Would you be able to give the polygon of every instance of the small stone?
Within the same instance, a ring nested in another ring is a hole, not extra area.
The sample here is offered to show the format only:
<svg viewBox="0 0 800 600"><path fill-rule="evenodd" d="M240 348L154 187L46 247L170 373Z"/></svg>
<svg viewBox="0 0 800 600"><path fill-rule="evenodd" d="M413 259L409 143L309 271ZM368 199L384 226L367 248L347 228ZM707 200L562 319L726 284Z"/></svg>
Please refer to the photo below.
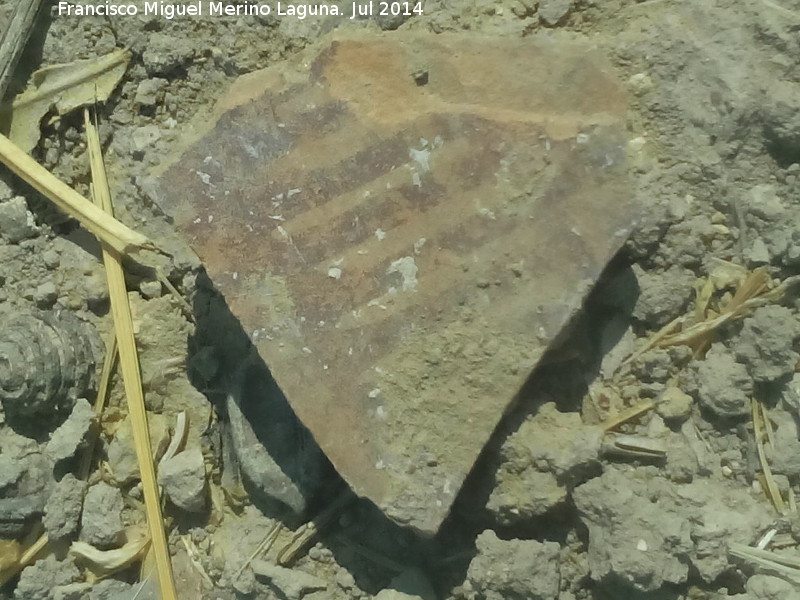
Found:
<svg viewBox="0 0 800 600"><path fill-rule="evenodd" d="M137 600L147 600L153 596L150 594L137 593L137 586L117 580L107 579L95 583L90 590L86 600L121 600L134 597L136 595Z"/></svg>
<svg viewBox="0 0 800 600"><path fill-rule="evenodd" d="M775 441L772 460L774 471L794 479L800 476L800 443L797 425L792 415L786 411L773 409L769 412L771 420L778 426L774 433Z"/></svg>
<svg viewBox="0 0 800 600"><path fill-rule="evenodd" d="M680 483L687 483L691 482L700 470L699 458L682 434L672 434L667 436L666 459L664 470L667 477L672 481ZM688 424L694 426L687 420L684 425Z"/></svg>
<svg viewBox="0 0 800 600"><path fill-rule="evenodd" d="M33 215L28 210L27 203L24 198L20 196L16 196L5 202L0 203L0 232L5 239L13 243L17 243L25 239L32 237L37 233L37 229Z"/></svg>
<svg viewBox="0 0 800 600"><path fill-rule="evenodd" d="M800 591L796 586L789 582L774 576L763 574L757 574L748 579L746 585L746 589L750 597L754 600L800 600Z"/></svg>
<svg viewBox="0 0 800 600"><path fill-rule="evenodd" d="M492 492L486 507L500 526L508 526L528 521L537 516L543 515L566 500L567 493L565 487L560 485L553 474L540 472L529 468L519 475L513 473L502 476Z"/></svg>
<svg viewBox="0 0 800 600"><path fill-rule="evenodd" d="M653 273L644 271L640 266L634 264L633 269L636 274L640 292L632 317L651 328L659 328L683 313L694 294L693 285L695 278L694 274L689 270L679 266L674 266L661 273Z"/></svg>
<svg viewBox="0 0 800 600"><path fill-rule="evenodd" d="M745 251L745 258L750 266L759 266L768 264L770 261L770 255L769 250L762 238L756 238L751 245L750 248Z"/></svg>
<svg viewBox="0 0 800 600"><path fill-rule="evenodd" d="M58 482L46 503L43 524L48 535L51 540L61 540L74 538L78 531L84 496L88 486L85 482L79 480L71 474L67 474Z"/></svg>
<svg viewBox="0 0 800 600"><path fill-rule="evenodd" d="M323 580L302 571L294 569L289 569L261 560L254 560L250 563L255 576L269 579L272 585L276 588L289 600L298 600L307 593L327 589L327 583Z"/></svg>
<svg viewBox="0 0 800 600"><path fill-rule="evenodd" d="M192 46L168 33L157 32L150 35L147 47L142 54L142 61L148 75L166 75L183 65L192 53Z"/></svg>
<svg viewBox="0 0 800 600"><path fill-rule="evenodd" d="M88 435L96 421L96 415L92 407L86 399L81 398L76 401L71 413L64 423L54 431L46 447L45 453L52 461L56 462L73 457L78 450L85 442Z"/></svg>
<svg viewBox="0 0 800 600"><path fill-rule="evenodd" d="M138 461L135 453L132 429L130 419L126 418L119 426L108 448L108 463L115 481L122 485L129 483L139 477ZM150 413L147 418L153 456L157 459L161 457L169 442L169 433L166 419L162 414Z"/></svg>
<svg viewBox="0 0 800 600"><path fill-rule="evenodd" d="M56 287L52 280L39 285L34 292L34 300L39 308L51 308L57 299L58 295Z"/></svg>
<svg viewBox="0 0 800 600"><path fill-rule="evenodd" d="M749 201L746 205L748 213L754 215L767 221L775 221L783 218L786 210L781 200L777 195L774 186L769 184L755 185L750 191L749 196Z"/></svg>
<svg viewBox="0 0 800 600"><path fill-rule="evenodd" d="M135 93L134 102L142 106L153 106L159 101L159 97L168 83L166 79L156 77L150 79L144 80L140 82Z"/></svg>
<svg viewBox="0 0 800 600"><path fill-rule="evenodd" d="M42 515L48 490L46 485L50 483L48 472L50 466L47 460L34 448L30 450L15 450L7 441L9 437L6 433L3 440L3 453L0 453L0 539L11 539L20 537L29 530L31 524Z"/></svg>
<svg viewBox="0 0 800 600"><path fill-rule="evenodd" d="M559 544L552 542L540 542L533 540L512 540L508 541L499 539L494 531L486 530L475 539L478 553L469 566L466 580L487 600L503 600L514 598L533 600L555 600L559 597L560 577Z"/></svg>
<svg viewBox="0 0 800 600"><path fill-rule="evenodd" d="M70 584L79 578L80 574L72 559L58 561L55 555L51 554L27 567L23 570L13 596L15 600L51 600L53 596L53 589Z"/></svg>
<svg viewBox="0 0 800 600"><path fill-rule="evenodd" d="M50 249L44 252L42 256L42 259L47 268L52 270L57 268L60 266L61 258L59 253L55 250Z"/></svg>
<svg viewBox="0 0 800 600"><path fill-rule="evenodd" d="M690 384L694 387L694 393L701 405L707 408L719 416L727 418L735 418L747 416L750 412L750 398L753 391L753 382L744 365L736 361L728 351L722 347L714 346L707 354L704 360L697 365L693 380Z"/></svg>
<svg viewBox="0 0 800 600"><path fill-rule="evenodd" d="M582 473L590 469L597 464L603 436L602 428L585 426L579 414L573 412L561 413L553 402L542 404L537 414L525 421L503 446L502 453L512 461L517 457L524 457L512 467L520 472L525 468L532 465L539 471L551 472L559 481L580 479Z"/></svg>
<svg viewBox="0 0 800 600"><path fill-rule="evenodd" d="M568 14L572 7L572 0L541 0L539 6L538 12L541 20L544 24L551 26L555 26Z"/></svg>
<svg viewBox="0 0 800 600"><path fill-rule="evenodd" d="M135 129L131 137L133 148L135 152L142 152L156 143L161 137L161 129L156 125L146 125Z"/></svg>
<svg viewBox="0 0 800 600"><path fill-rule="evenodd" d="M109 300L107 280L103 274L94 272L83 279L83 292L87 301L91 305L101 305Z"/></svg>
<svg viewBox="0 0 800 600"><path fill-rule="evenodd" d="M336 582L341 589L347 590L352 589L356 584L355 580L353 576L348 570L342 569L337 573L336 578Z"/></svg>
<svg viewBox="0 0 800 600"><path fill-rule="evenodd" d="M204 459L199 448L193 447L161 463L159 468L158 479L169 499L179 508L188 512L202 512L206 504L206 484Z"/></svg>
<svg viewBox="0 0 800 600"><path fill-rule="evenodd" d="M14 194L11 188L6 181L0 179L0 201L5 201L13 197Z"/></svg>
<svg viewBox="0 0 800 600"><path fill-rule="evenodd" d="M139 285L139 289L143 297L148 299L157 298L162 296L163 290L161 282L157 280L143 280Z"/></svg>
<svg viewBox="0 0 800 600"><path fill-rule="evenodd" d="M750 317L745 320L740 335L732 343L737 359L744 363L755 381L760 382L770 382L790 377L795 371L795 366L798 361L798 355L793 349L794 340L798 337L799 329L797 319L789 308L775 305L757 308Z"/></svg>
<svg viewBox="0 0 800 600"><path fill-rule="evenodd" d="M118 545L122 538L123 532L121 513L123 506L123 499L119 490L103 481L90 487L84 501L84 507L81 522L81 540L101 549L114 547Z"/></svg>
<svg viewBox="0 0 800 600"><path fill-rule="evenodd" d="M640 96L652 90L654 86L651 77L645 73L637 73L630 77L627 82L629 88L635 95Z"/></svg>
<svg viewBox="0 0 800 600"><path fill-rule="evenodd" d="M85 600L88 596L93 584L80 582L81 583L71 583L64 585L58 586L53 589L53 600Z"/></svg>
<svg viewBox="0 0 800 600"><path fill-rule="evenodd" d="M680 421L685 420L691 413L693 402L692 397L676 387L668 387L661 395L658 399L656 406L656 411L663 419Z"/></svg>
<svg viewBox="0 0 800 600"><path fill-rule="evenodd" d="M633 374L637 376L640 380L648 383L655 382L664 382L671 376L672 362L672 357L667 349L653 349L637 357L633 362L632 366Z"/></svg>

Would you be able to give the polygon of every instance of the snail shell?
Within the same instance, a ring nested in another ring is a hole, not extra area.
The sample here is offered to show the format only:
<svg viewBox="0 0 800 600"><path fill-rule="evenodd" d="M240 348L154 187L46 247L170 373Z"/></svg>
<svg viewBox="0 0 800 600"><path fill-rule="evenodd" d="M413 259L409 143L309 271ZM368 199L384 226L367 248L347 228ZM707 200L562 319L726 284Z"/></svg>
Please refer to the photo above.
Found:
<svg viewBox="0 0 800 600"><path fill-rule="evenodd" d="M66 311L36 311L0 314L0 399L7 414L25 415L48 414L69 409L78 397L83 396L92 385L95 373L97 350L102 347L98 334L94 327Z"/></svg>

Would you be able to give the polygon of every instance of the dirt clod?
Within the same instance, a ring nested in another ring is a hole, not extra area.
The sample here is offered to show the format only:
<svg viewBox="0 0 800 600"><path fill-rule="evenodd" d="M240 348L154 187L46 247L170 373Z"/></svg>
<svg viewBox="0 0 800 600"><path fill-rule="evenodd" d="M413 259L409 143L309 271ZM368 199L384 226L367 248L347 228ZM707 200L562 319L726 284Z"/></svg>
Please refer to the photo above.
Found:
<svg viewBox="0 0 800 600"><path fill-rule="evenodd" d="M104 549L117 546L122 539L123 529L121 514L123 506L123 499L119 489L104 482L100 482L88 488L85 496L81 521L81 540L99 548Z"/></svg>
<svg viewBox="0 0 800 600"><path fill-rule="evenodd" d="M742 417L750 413L750 399L753 389L753 381L744 364L737 362L733 355L721 345L710 349L703 361L698 362L691 374L687 387L697 398L700 404L719 416L726 418Z"/></svg>
<svg viewBox="0 0 800 600"><path fill-rule="evenodd" d="M790 309L780 306L766 306L756 309L751 316L744 320L741 332L731 343L738 360L747 366L748 371L755 381L767 383L785 379L793 374L800 355L793 350L793 343L800 333L800 326L795 315Z"/></svg>
<svg viewBox="0 0 800 600"><path fill-rule="evenodd" d="M553 542L540 542L532 540L500 540L494 531L488 530L480 534L476 541L478 553L469 566L467 577L473 588L486 600L554 600L558 598L560 583L559 558L560 545Z"/></svg>

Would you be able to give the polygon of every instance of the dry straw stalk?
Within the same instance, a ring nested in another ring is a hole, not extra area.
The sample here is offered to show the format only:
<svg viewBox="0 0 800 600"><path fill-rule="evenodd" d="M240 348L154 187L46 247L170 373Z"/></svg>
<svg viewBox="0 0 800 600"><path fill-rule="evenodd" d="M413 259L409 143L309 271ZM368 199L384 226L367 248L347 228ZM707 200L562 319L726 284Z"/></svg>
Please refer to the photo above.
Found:
<svg viewBox="0 0 800 600"><path fill-rule="evenodd" d="M121 252L113 247L103 246L103 256L108 280L109 292L123 380L133 430L134 444L139 465L147 518L157 570L162 600L177 600L174 578L165 534L145 408L140 369L134 334L133 322L124 277ZM93 197L98 206L110 216L112 212L111 198L106 176L98 134L89 117L88 111L85 111L85 121L93 184Z"/></svg>

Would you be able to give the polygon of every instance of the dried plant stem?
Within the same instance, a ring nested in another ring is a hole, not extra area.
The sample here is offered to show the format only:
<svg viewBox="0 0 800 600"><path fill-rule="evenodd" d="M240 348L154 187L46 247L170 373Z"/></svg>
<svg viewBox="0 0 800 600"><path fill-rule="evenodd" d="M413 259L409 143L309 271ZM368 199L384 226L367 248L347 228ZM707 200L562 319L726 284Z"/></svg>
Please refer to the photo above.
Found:
<svg viewBox="0 0 800 600"><path fill-rule="evenodd" d="M773 475L766 456L765 445L765 440L769 441L770 433L767 433L771 427L764 406L756 400L752 398L751 407L755 440L757 451L763 474L767 494L777 512L781 515L786 514L786 505L776 481Z"/></svg>
<svg viewBox="0 0 800 600"><path fill-rule="evenodd" d="M62 210L77 220L89 231L119 255L127 255L139 249L156 249L145 236L134 231L94 204L46 170L5 136L0 134L0 161L35 189L52 201Z"/></svg>
<svg viewBox="0 0 800 600"><path fill-rule="evenodd" d="M108 342L97 394L94 405L94 410L99 422L102 416L108 396L110 386L111 378L117 363L118 357L118 348L116 339L116 335L112 333ZM83 480L87 479L89 474L97 440L97 436L92 436L84 453L78 473L78 477Z"/></svg>
<svg viewBox="0 0 800 600"><path fill-rule="evenodd" d="M176 590L163 521L143 395L140 368L134 334L133 322L124 278L121 253L112 247L103 247L103 257L107 274L111 305L123 379L133 431L134 444L139 465L148 524L157 571L162 600L177 600ZM89 117L88 111L84 112L93 183L93 196L97 204L108 214L112 214L111 200L100 148L99 137Z"/></svg>

